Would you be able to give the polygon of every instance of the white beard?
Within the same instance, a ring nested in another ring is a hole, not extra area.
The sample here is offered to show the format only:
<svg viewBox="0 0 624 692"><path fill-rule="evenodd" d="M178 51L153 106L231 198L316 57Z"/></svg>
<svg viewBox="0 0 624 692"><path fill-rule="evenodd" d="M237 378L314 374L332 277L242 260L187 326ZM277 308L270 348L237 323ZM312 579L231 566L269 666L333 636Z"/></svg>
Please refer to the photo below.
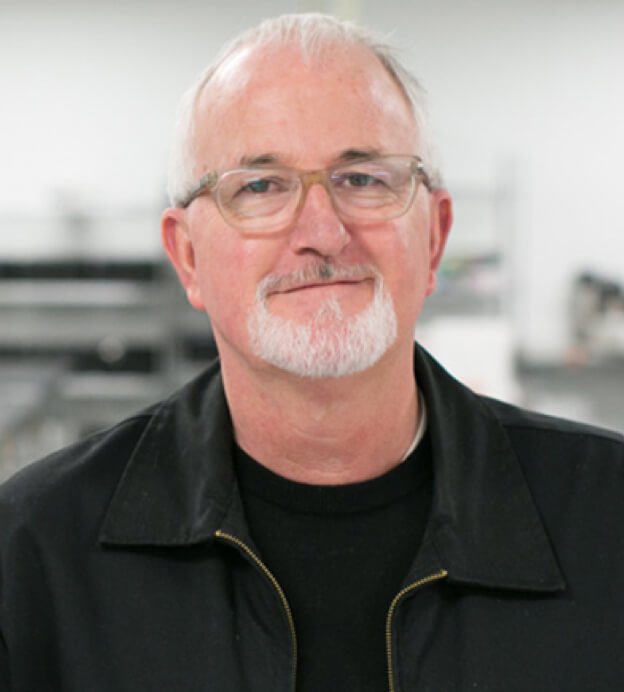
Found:
<svg viewBox="0 0 624 692"><path fill-rule="evenodd" d="M250 312L247 323L251 346L256 356L268 363L300 377L319 378L337 378L362 371L374 365L395 341L397 334L397 320L392 299L385 288L382 276L376 270L363 266L340 268L325 263L308 267L292 274L266 277L257 288L255 305ZM267 307L266 298L270 290L281 284L330 279L347 279L362 275L369 276L373 272L375 282L373 299L365 309L353 316L345 317L338 301L333 297L324 302L309 322L300 323L272 314Z"/></svg>

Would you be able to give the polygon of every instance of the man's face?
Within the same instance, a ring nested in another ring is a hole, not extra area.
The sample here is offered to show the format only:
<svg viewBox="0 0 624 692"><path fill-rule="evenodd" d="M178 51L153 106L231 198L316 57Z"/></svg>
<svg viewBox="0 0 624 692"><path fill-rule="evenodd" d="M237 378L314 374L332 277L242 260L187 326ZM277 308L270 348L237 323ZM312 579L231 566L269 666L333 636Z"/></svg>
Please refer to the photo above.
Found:
<svg viewBox="0 0 624 692"><path fill-rule="evenodd" d="M266 235L241 233L224 222L210 194L196 199L187 210L167 210L163 217L164 242L193 306L208 311L223 362L235 360L247 367L264 368L269 363L297 374L321 377L348 374L370 367L392 351L411 349L414 325L425 297L433 288L434 276L451 220L447 194L429 192L421 185L413 205L403 217L370 225L342 222L335 213L325 188L313 184L298 218L282 230ZM196 178L213 169L221 171L268 157L280 164L305 170L326 168L353 152L388 154L418 154L418 134L409 108L395 83L372 54L360 47L328 54L322 62L304 63L295 50L243 51L223 66L204 91L197 110Z"/></svg>

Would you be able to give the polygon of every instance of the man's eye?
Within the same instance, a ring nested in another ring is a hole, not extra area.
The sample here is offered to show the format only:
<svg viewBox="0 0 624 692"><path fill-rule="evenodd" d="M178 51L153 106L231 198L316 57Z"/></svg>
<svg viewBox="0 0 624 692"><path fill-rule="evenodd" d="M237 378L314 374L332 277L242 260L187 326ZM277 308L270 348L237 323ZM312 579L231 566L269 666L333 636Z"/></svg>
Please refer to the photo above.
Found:
<svg viewBox="0 0 624 692"><path fill-rule="evenodd" d="M362 173L353 173L345 176L345 184L350 187L367 187L374 186L380 183L378 179L368 174Z"/></svg>
<svg viewBox="0 0 624 692"><path fill-rule="evenodd" d="M270 194L271 195L282 193L287 190L289 186L288 181L276 176L270 177L258 178L245 181L241 184L237 193L238 194L257 196Z"/></svg>
<svg viewBox="0 0 624 692"><path fill-rule="evenodd" d="M268 192L271 186L271 181L267 179L257 179L249 182L240 189L242 193L248 192L256 194L264 193Z"/></svg>

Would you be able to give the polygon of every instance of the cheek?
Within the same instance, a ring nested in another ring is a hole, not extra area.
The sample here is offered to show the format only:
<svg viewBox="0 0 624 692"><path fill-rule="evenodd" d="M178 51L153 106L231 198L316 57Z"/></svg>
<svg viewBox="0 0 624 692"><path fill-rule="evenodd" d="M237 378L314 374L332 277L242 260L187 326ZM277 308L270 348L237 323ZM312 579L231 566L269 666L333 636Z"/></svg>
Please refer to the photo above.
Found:
<svg viewBox="0 0 624 692"><path fill-rule="evenodd" d="M397 241L395 265L402 268L403 280L414 287L420 286L429 274L430 260L430 249L427 218L422 214L417 217L415 213L400 220L395 230Z"/></svg>
<svg viewBox="0 0 624 692"><path fill-rule="evenodd" d="M198 285L205 308L212 320L218 321L223 318L232 319L232 313L240 309L244 302L244 285L240 278L245 275L241 269L236 253L232 253L230 249L221 245L217 246L207 243L199 251L197 259L198 275Z"/></svg>
<svg viewBox="0 0 624 692"><path fill-rule="evenodd" d="M418 255L418 257L422 257L425 251L428 257L429 252L428 245L429 240L428 235L428 231L430 224L430 211L428 200L419 189L411 206L404 215L394 220L394 227L395 233L405 252Z"/></svg>
<svg viewBox="0 0 624 692"><path fill-rule="evenodd" d="M228 227L213 227L211 232L196 240L196 282L206 310L216 328L230 331L245 325L247 314L255 300L256 287L263 275L267 270L266 250L260 241L245 239L234 230Z"/></svg>
<svg viewBox="0 0 624 692"><path fill-rule="evenodd" d="M402 223L404 224L397 224L397 227L395 231L397 237L399 241L403 247L404 251L408 252L411 244L415 241L412 237L414 234L413 224Z"/></svg>
<svg viewBox="0 0 624 692"><path fill-rule="evenodd" d="M422 224L417 224L413 223L402 223L396 228L397 241L387 274L387 280L395 301L395 306L400 316L408 322L412 323L419 313L425 298L428 294L431 280L429 239L426 227Z"/></svg>

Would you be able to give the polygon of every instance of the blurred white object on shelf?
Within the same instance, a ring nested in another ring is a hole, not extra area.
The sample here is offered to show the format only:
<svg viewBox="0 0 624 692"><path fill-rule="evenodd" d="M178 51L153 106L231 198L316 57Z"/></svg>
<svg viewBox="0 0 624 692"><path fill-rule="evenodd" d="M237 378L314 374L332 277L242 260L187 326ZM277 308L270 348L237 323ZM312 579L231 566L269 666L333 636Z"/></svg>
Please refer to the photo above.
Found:
<svg viewBox="0 0 624 692"><path fill-rule="evenodd" d="M416 339L435 356L450 373L477 392L500 399L520 404L521 393L514 369L513 337L511 325L508 319L495 315L473 316L444 316L434 318L417 328Z"/></svg>

